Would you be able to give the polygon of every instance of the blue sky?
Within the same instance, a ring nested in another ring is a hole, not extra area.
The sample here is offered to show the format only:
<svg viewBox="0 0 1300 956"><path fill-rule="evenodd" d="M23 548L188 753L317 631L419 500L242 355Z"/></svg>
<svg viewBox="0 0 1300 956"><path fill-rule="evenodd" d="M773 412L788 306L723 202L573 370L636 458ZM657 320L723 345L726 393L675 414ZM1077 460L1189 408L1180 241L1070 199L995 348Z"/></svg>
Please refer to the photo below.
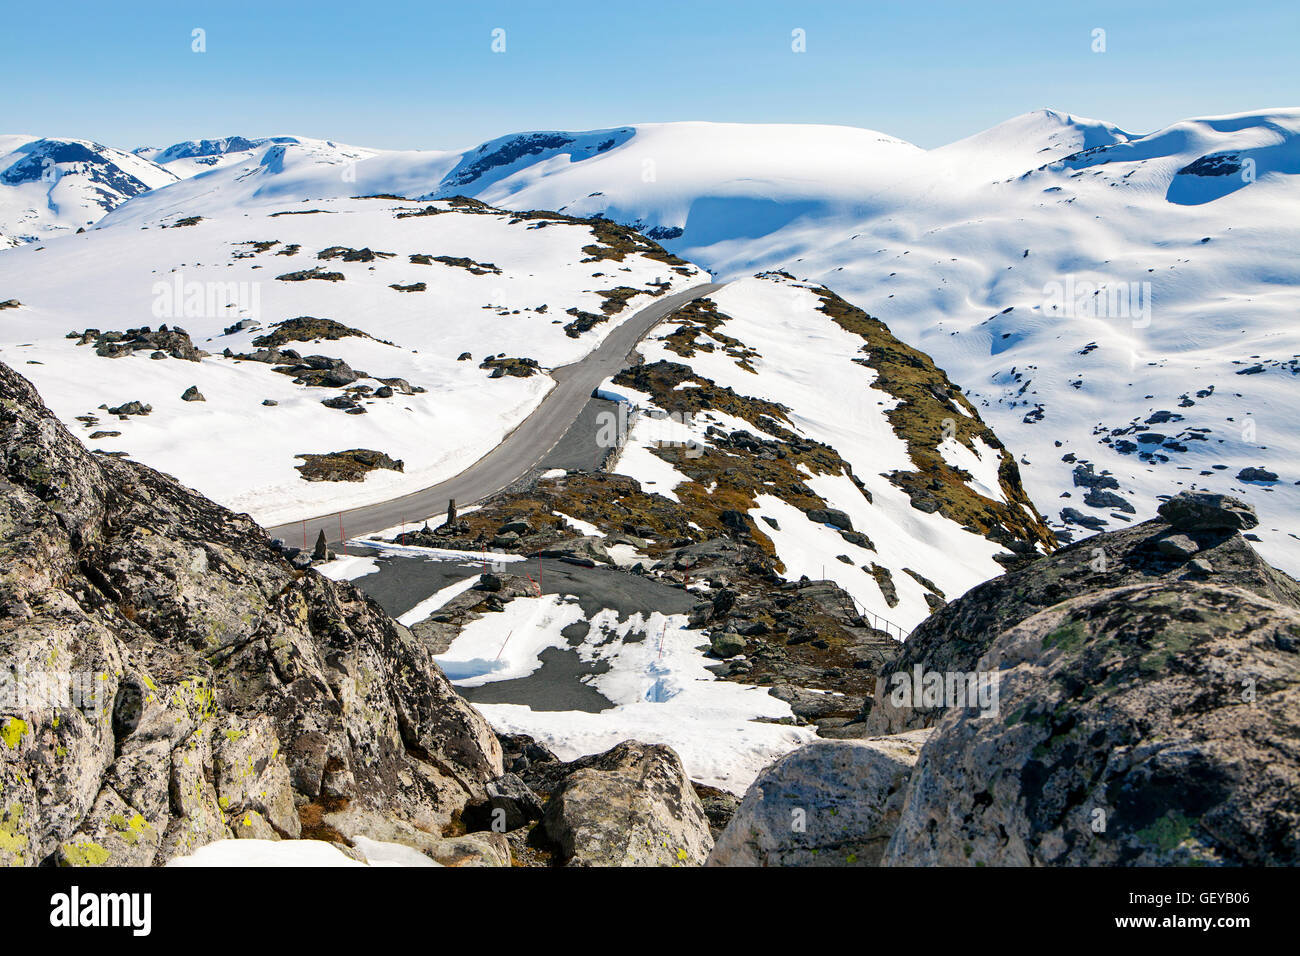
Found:
<svg viewBox="0 0 1300 956"><path fill-rule="evenodd" d="M387 148L459 148L508 132L530 129L587 129L641 122L688 120L831 123L875 128L927 147L949 142L1031 109L1049 107L1111 122L1140 133L1189 117L1300 104L1300 2L1276 2L1007 2L1003 3L783 2L621 2L332 2L116 2L15 4L6 13L0 48L8 88L0 105L0 131L82 137L128 148L206 136L296 134ZM206 30L206 53L191 52L192 29ZM505 30L505 53L492 52L492 30ZM791 51L794 29L805 31L806 53ZM1095 28L1105 29L1106 52L1092 52Z"/></svg>

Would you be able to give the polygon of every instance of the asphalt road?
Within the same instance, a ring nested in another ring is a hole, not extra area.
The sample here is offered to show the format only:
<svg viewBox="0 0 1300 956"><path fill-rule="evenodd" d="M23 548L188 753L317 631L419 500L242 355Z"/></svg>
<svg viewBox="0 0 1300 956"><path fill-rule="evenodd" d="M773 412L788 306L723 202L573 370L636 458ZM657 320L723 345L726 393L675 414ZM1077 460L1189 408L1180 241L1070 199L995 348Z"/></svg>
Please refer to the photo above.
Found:
<svg viewBox="0 0 1300 956"><path fill-rule="evenodd" d="M557 384L537 408L494 449L458 475L433 486L396 498L344 512L343 526L349 538L374 533L400 524L416 522L445 511L448 499L454 498L459 506L471 504L496 493L529 472L559 444L583 412L595 387L620 369L635 346L660 321L695 298L711 294L726 283L706 283L657 299L617 326L597 349L580 361L551 371ZM324 529L328 541L339 543L339 520L334 512L304 522L308 544ZM298 521L267 529L271 537L293 542L303 537L304 521Z"/></svg>

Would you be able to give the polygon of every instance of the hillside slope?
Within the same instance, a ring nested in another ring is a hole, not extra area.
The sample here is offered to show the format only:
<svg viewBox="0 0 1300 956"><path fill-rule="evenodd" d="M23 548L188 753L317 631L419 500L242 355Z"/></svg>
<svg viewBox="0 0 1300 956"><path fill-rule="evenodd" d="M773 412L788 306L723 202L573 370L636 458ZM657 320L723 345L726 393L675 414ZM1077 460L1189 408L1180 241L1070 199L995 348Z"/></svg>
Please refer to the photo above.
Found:
<svg viewBox="0 0 1300 956"><path fill-rule="evenodd" d="M1190 120L1141 137L1099 122L1050 111L1027 114L948 146L926 151L866 131L816 127L741 127L683 124L638 128L603 155L568 158L566 145L478 179L478 194L505 205L539 203L633 222L724 279L773 268L830 286L879 317L906 341L933 356L1019 454L1028 490L1043 505L1058 499L1051 516L1058 530L1075 536L1151 516L1161 499L1185 487L1243 495L1259 510L1261 551L1281 567L1300 572L1300 543L1288 521L1300 506L1300 440L1287 413L1300 351L1294 320L1300 265L1291 251L1300 246L1300 110L1282 109ZM577 144L590 134L567 134Z"/></svg>
<svg viewBox="0 0 1300 956"><path fill-rule="evenodd" d="M638 479L643 488L678 503L698 522L729 534L727 512L743 514L745 532L775 559L784 579L832 580L853 597L860 611L902 629L897 638L929 615L932 608L1003 570L997 559L1050 552L1056 541L1023 490L1015 459L930 358L905 346L882 324L827 289L773 273L735 282L666 321L640 349L644 362L614 379L606 392L633 401L639 410L614 470Z"/></svg>
<svg viewBox="0 0 1300 956"><path fill-rule="evenodd" d="M150 194L83 235L8 251L0 259L0 290L18 304L0 313L0 356L30 375L51 407L94 448L132 455L231 507L273 524L397 496L452 476L490 450L538 404L553 384L546 371L582 359L622 320L659 296L698 283L701 272L626 229L600 222L502 212L469 200L413 204L386 198L290 200L281 196L280 178L294 173L272 162L249 176L222 169ZM361 481L304 481L302 455L327 455L358 448L389 458Z"/></svg>

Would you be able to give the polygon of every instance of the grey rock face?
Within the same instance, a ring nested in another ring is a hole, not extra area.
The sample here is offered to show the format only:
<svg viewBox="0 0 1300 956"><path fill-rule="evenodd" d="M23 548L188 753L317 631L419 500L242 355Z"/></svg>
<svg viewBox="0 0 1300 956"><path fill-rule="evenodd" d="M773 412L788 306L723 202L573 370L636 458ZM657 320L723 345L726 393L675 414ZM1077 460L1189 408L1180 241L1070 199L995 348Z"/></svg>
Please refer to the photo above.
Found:
<svg viewBox="0 0 1300 956"><path fill-rule="evenodd" d="M706 814L673 749L664 746L627 741L588 761L565 777L548 802L542 822L547 834L558 846L567 866L702 866L713 846Z"/></svg>
<svg viewBox="0 0 1300 956"><path fill-rule="evenodd" d="M1094 472L1094 466L1090 463L1076 464L1072 474L1074 486L1092 489L1116 489L1120 487L1117 479L1107 473L1099 475Z"/></svg>
<svg viewBox="0 0 1300 956"><path fill-rule="evenodd" d="M1089 489L1084 497L1085 504L1095 508L1107 508L1130 514L1135 513L1135 507L1117 493L1095 487Z"/></svg>
<svg viewBox="0 0 1300 956"><path fill-rule="evenodd" d="M841 694L812 690L786 683L772 686L768 691L772 696L789 704L795 715L806 720L813 720L834 715L851 713L859 701L853 701Z"/></svg>
<svg viewBox="0 0 1300 956"><path fill-rule="evenodd" d="M137 400L133 400L116 407L111 407L107 409L108 413L114 415L124 418L134 415L147 415L151 413L152 407Z"/></svg>
<svg viewBox="0 0 1300 956"><path fill-rule="evenodd" d="M603 540L598 536L583 536L558 542L541 551L541 557L584 560L602 564L612 564L613 560L608 553Z"/></svg>
<svg viewBox="0 0 1300 956"><path fill-rule="evenodd" d="M467 807L462 818L472 829L499 832L512 831L542 818L542 804L540 799L515 773L507 773L488 784L486 788L487 798L486 802Z"/></svg>
<svg viewBox="0 0 1300 956"><path fill-rule="evenodd" d="M487 783L502 773L500 746L484 719L456 694L422 645L355 589L309 572L297 575L258 526L139 464L87 452L48 411L27 381L0 364L0 660L24 675L27 699L0 712L0 864L155 864L231 834L327 835L323 817L345 805L375 823L398 821L416 832L438 834L467 803L485 799Z"/></svg>
<svg viewBox="0 0 1300 956"><path fill-rule="evenodd" d="M1255 466L1250 466L1240 470L1236 476L1239 481L1269 483L1278 481L1279 476L1276 473L1264 468Z"/></svg>
<svg viewBox="0 0 1300 956"><path fill-rule="evenodd" d="M723 631L713 635L711 639L711 652L721 658L730 658L743 653L745 646L744 640L735 631Z"/></svg>
<svg viewBox="0 0 1300 956"><path fill-rule="evenodd" d="M1237 587L1294 609L1300 609L1300 584L1268 565L1230 524L1251 527L1257 521L1247 505L1225 496L1184 494L1161 506L1162 516L1125 529L1085 539L972 589L959 600L944 606L913 631L896 662L884 671L867 717L868 733L881 734L934 725L943 713L942 708L897 707L880 687L888 687L895 673L911 674L918 665L924 672L967 673L976 670L978 662L1000 633L1038 612L1084 593L1149 583L1172 583L1186 579L1226 587ZM1190 559L1185 550L1160 545L1174 534L1187 538L1196 547ZM1167 520L1166 512L1178 520L1176 525Z"/></svg>
<svg viewBox="0 0 1300 956"><path fill-rule="evenodd" d="M972 709L950 709L939 722L913 773L905 805L884 861L894 865L1296 865L1300 856L1300 612L1238 588L1163 582L1091 592L1035 614L998 636L977 666L1000 676L1000 713L982 718Z"/></svg>
<svg viewBox="0 0 1300 956"><path fill-rule="evenodd" d="M819 523L830 524L840 530L853 531L851 519L846 513L838 509L822 508L813 508L805 512L809 520Z"/></svg>
<svg viewBox="0 0 1300 956"><path fill-rule="evenodd" d="M931 730L926 729L898 735L857 740L817 741L787 755L765 769L747 791L736 812L708 858L708 866L877 866L897 824L909 778Z"/></svg>
<svg viewBox="0 0 1300 956"><path fill-rule="evenodd" d="M1179 559L1190 558L1199 551L1199 545L1191 538L1184 534L1171 534L1157 539L1156 546L1160 553L1168 557Z"/></svg>

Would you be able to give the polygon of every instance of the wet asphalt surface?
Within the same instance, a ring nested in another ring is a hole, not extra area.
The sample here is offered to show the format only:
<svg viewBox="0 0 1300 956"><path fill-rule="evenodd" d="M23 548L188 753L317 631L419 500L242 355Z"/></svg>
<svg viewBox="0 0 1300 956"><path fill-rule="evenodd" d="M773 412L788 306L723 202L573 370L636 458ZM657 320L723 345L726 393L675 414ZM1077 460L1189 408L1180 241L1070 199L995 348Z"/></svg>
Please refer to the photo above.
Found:
<svg viewBox="0 0 1300 956"><path fill-rule="evenodd" d="M600 567L587 568L552 559L533 559L504 565L508 573L529 575L535 582L540 579L542 593L576 598L586 620L570 625L562 632L569 646L547 648L538 656L542 666L526 677L485 683L477 687L457 687L458 692L472 703L507 703L524 705L539 711L580 711L595 713L611 708L613 704L585 680L610 669L605 661L583 661L576 648L589 641L598 643L606 638L600 633L591 633L590 619L606 608L616 612L620 623L636 613L684 614L698 601L686 591L641 576ZM375 600L393 617L400 617L440 589L485 571L484 563L467 560L430 560L423 557L394 556L380 558L377 572L354 579L352 583ZM348 553L374 555L371 549L350 547ZM644 640L646 635L633 632L626 641Z"/></svg>
<svg viewBox="0 0 1300 956"><path fill-rule="evenodd" d="M610 450L596 446L596 437L599 433L600 423L598 416L602 413L617 413L619 403L605 399L591 398L562 438L540 461L537 467L539 471L560 468L570 471L594 471L599 469Z"/></svg>

